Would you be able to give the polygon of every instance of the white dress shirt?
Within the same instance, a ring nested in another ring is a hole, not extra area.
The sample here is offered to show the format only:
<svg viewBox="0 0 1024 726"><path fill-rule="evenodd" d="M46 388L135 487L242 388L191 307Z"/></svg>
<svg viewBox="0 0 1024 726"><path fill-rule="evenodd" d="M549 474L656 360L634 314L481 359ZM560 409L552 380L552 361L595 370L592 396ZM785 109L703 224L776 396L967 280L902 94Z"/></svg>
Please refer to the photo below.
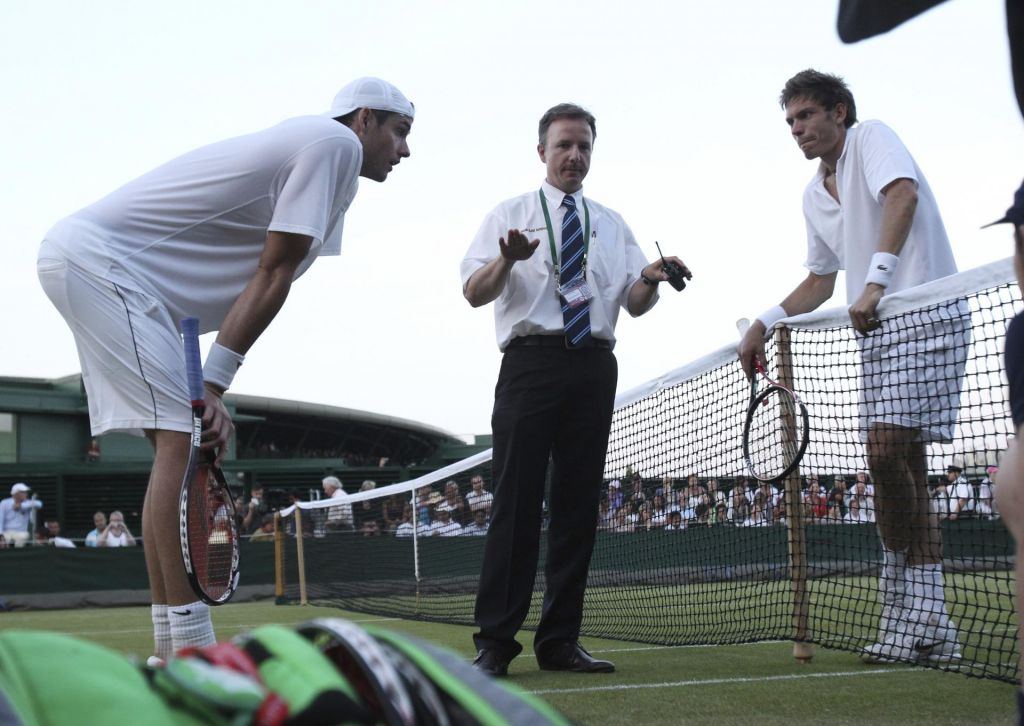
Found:
<svg viewBox="0 0 1024 726"><path fill-rule="evenodd" d="M515 262L505 288L495 301L494 310L498 346L503 351L512 338L536 334L564 334L563 316L554 278L555 263L552 259L547 227L538 192L533 191L503 202L486 216L461 264L461 275L464 288L473 274L500 254L499 238L507 238L509 229L518 229L531 240L540 239L540 244L529 259ZM595 338L615 342L614 330L620 308L627 308L629 291L648 262L628 226L619 214L587 198L586 207L589 212L591 231L586 266L586 276L594 296L590 304L591 335ZM545 181L541 186L548 205L555 248L560 256L561 247L561 226L565 213L562 203L565 194ZM586 224L582 190L573 194L581 224Z"/></svg>

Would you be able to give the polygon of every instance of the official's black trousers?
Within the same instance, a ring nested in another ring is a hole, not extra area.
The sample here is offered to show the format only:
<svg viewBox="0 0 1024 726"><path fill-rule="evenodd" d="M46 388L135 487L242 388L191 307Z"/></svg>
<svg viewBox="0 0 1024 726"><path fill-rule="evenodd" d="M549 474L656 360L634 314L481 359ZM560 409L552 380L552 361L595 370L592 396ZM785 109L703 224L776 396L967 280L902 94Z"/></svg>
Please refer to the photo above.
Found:
<svg viewBox="0 0 1024 726"><path fill-rule="evenodd" d="M587 575L595 538L597 515L617 380L617 362L610 349L592 348L576 350L554 347L509 347L504 355L496 387L492 418L494 497L474 617L480 629L474 637L477 648L493 648L513 656L522 649L514 638L528 614L537 570L546 471L550 455L553 466L548 506L550 515L543 610L534 641L535 651L557 643L575 641L579 634Z"/></svg>

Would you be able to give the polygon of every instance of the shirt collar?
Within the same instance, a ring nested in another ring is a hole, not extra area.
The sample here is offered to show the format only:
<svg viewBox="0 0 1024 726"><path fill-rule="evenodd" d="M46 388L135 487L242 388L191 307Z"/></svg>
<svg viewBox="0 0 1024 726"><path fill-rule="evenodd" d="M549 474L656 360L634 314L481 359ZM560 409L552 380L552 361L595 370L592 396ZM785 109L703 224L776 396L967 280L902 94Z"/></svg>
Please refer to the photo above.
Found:
<svg viewBox="0 0 1024 726"><path fill-rule="evenodd" d="M840 166L845 164L845 160L850 146L851 140L858 126L854 126L846 130L844 141L844 147L842 152L836 163L836 172L838 173ZM825 176L826 172L826 167L824 162L819 162L818 173L818 181L822 180Z"/></svg>
<svg viewBox="0 0 1024 726"><path fill-rule="evenodd" d="M546 179L542 181L541 189L547 200L550 207L556 208L561 206L566 193L550 184ZM583 193L582 188L571 195L576 203L578 208L583 198Z"/></svg>

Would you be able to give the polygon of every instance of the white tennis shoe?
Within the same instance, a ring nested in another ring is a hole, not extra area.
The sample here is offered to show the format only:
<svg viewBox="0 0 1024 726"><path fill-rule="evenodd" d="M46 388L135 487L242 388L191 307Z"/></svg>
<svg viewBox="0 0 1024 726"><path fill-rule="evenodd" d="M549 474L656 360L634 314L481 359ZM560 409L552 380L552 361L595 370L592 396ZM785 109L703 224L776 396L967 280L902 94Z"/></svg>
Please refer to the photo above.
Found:
<svg viewBox="0 0 1024 726"><path fill-rule="evenodd" d="M899 662L915 664L946 664L959 661L962 657L956 630L949 621L944 625L915 624L911 632L890 634L885 640L865 647L861 653L861 660L868 664L895 663Z"/></svg>

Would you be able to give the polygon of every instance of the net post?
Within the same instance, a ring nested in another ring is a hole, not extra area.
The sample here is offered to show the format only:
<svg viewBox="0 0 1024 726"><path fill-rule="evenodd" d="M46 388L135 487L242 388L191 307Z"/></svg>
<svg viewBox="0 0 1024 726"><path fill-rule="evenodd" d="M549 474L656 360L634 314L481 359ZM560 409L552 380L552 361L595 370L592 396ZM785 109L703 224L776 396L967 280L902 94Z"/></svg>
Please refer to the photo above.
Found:
<svg viewBox="0 0 1024 726"><path fill-rule="evenodd" d="M810 643L809 618L809 599L807 585L807 553L800 467L798 466L784 480L784 494L786 505L787 544L793 605L794 648L793 655L798 662L805 663L810 662L814 654L814 646ZM777 329L776 358L779 384L787 388L793 388L793 363L790 348L790 335L788 327L782 326ZM785 437L784 446L795 448L799 446L801 437L795 412L784 410L782 425Z"/></svg>
<svg viewBox="0 0 1024 726"><path fill-rule="evenodd" d="M299 581L300 605L308 605L306 585L303 536L301 508L295 505L295 529L298 581Z"/></svg>
<svg viewBox="0 0 1024 726"><path fill-rule="evenodd" d="M274 512L274 562L275 584L275 604L285 604L286 600L285 595L284 569L283 534L280 519L280 512Z"/></svg>

